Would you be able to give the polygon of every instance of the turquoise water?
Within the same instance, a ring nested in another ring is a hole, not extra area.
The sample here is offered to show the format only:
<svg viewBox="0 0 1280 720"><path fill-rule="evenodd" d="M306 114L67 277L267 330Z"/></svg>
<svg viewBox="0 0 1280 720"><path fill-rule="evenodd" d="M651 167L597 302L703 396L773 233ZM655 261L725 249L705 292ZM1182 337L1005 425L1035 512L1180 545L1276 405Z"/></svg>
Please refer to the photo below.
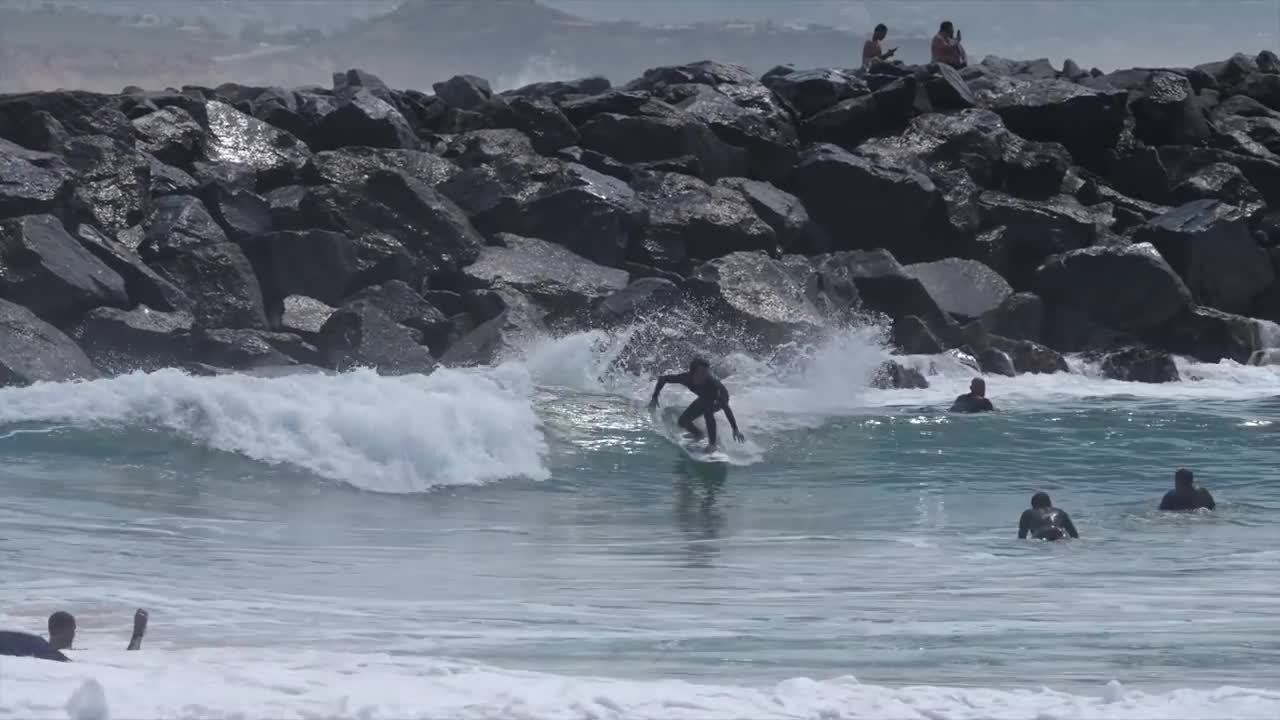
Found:
<svg viewBox="0 0 1280 720"><path fill-rule="evenodd" d="M988 380L998 415L956 418L941 411L969 378L956 366L937 362L930 391L869 391L864 376L881 351L846 342L785 371L733 358L726 381L748 440L728 466L695 463L659 434L644 408L647 378L598 379L600 352L580 339L552 344L500 369L443 372L431 377L190 378L169 372L86 384L0 390L0 449L7 463L0 508L3 626L39 630L52 607L68 607L78 614L87 659L119 664L133 606L153 612L145 663L159 657L228 689L243 685L236 663L283 650L392 658L421 669L445 660L554 675L566 684L600 676L644 684L671 678L718 687L770 687L793 678L857 677L863 684L1097 694L1110 680L1149 693L1237 686L1257 689L1275 704L1280 588L1280 494L1274 474L1280 375L1268 368L1183 366L1198 381L1143 387L1079 375ZM1083 539L1059 545L1016 541L1017 518L1036 490L1046 490L1075 520ZM1192 467L1220 502L1213 514L1160 514L1153 510L1181 466ZM677 407L690 397L672 387L663 402Z"/></svg>

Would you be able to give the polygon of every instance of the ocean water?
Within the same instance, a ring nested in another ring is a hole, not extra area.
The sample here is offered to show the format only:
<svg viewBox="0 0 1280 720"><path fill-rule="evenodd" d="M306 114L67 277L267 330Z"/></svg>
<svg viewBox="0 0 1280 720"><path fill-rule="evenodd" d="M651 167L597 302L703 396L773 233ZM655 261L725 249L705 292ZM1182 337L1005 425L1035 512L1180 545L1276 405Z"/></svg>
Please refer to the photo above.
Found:
<svg viewBox="0 0 1280 720"><path fill-rule="evenodd" d="M695 464L661 434L644 407L653 380L613 369L622 339L595 333L539 342L500 366L393 379L362 371L339 375L189 377L173 370L85 383L0 390L0 627L40 632L53 608L74 611L81 629L70 665L0 657L0 717L401 718L1272 718L1280 716L1280 490L1275 476L1280 388L1278 368L1182 364L1186 383L1152 386L1105 381L1081 362L1073 374L988 379L998 415L954 418L943 411L972 375L951 358L910 358L931 376L928 391L880 391L867 386L873 369L887 354L874 327L837 333L767 362L732 353L718 360L748 442L730 447L730 465ZM1017 517L1040 489L1074 517L1083 539L1059 545L1016 541ZM1220 502L1214 514L1158 514L1153 509L1181 466L1191 467ZM142 652L124 652L133 608L148 607L152 621ZM672 386L662 404L678 409L690 396Z"/></svg>

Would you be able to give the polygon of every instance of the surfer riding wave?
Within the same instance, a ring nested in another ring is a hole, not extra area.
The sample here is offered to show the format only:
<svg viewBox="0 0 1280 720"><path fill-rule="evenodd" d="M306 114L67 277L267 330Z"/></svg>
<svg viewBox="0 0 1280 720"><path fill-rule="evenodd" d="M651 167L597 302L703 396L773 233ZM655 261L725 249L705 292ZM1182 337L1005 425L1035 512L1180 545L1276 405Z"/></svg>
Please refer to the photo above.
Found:
<svg viewBox="0 0 1280 720"><path fill-rule="evenodd" d="M699 416L703 417L708 441L707 452L713 452L717 446L717 431L715 417L716 411L723 411L731 426L735 440L740 443L745 441L745 436L740 432L729 403L729 393L722 383L711 374L709 364L705 359L696 358L690 362L688 373L659 376L650 404L650 411L656 409L661 391L666 384L680 384L698 396L680 416L678 422L679 426L696 439L700 439L704 433L692 422Z"/></svg>

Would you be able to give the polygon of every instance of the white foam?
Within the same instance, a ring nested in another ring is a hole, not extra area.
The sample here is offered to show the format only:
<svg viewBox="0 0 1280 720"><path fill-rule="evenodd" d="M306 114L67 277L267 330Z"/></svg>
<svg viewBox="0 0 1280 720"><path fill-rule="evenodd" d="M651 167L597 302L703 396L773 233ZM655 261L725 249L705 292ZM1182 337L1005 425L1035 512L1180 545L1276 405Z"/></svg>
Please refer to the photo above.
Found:
<svg viewBox="0 0 1280 720"><path fill-rule="evenodd" d="M862 684L851 676L819 681L799 677L761 688L706 684L669 680L641 681L509 671L481 665L427 658L322 653L309 651L218 649L214 650L77 653L72 664L0 657L0 718L102 720L108 717L253 718L511 718L521 720L588 718L616 720L672 718L676 720L901 718L960 719L964 718L1128 719L1274 718L1280 715L1280 692L1227 687L1152 693L1129 690L1117 683L1097 687L1097 695L1077 695L1045 689L1008 690L922 686L892 687Z"/></svg>
<svg viewBox="0 0 1280 720"><path fill-rule="evenodd" d="M514 477L546 478L545 443L532 402L528 374L513 366L494 370L440 370L428 376L382 377L366 369L335 376L301 374L275 378L235 375L201 378L170 370L74 384L44 384L0 390L0 423L55 423L74 426L161 427L208 446L270 463L288 463L362 489L383 492L420 492L439 485L474 484Z"/></svg>

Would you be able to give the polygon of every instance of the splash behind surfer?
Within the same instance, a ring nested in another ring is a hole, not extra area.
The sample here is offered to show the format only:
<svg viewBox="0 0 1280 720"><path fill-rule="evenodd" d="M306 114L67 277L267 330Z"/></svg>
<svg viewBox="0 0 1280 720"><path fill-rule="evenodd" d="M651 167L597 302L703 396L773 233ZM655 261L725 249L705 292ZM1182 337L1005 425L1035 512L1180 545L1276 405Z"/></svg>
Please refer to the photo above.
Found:
<svg viewBox="0 0 1280 720"><path fill-rule="evenodd" d="M700 439L704 433L692 423L699 416L704 418L708 443L707 452L713 452L717 446L717 437L715 413L722 410L731 425L735 440L742 442L746 439L738 428L735 417L729 405L729 393L722 383L711 374L709 364L705 359L696 358L690 362L688 373L659 376L650 404L650 410L656 409L660 393L666 384L678 384L684 386L698 396L680 416L678 424L695 439Z"/></svg>

